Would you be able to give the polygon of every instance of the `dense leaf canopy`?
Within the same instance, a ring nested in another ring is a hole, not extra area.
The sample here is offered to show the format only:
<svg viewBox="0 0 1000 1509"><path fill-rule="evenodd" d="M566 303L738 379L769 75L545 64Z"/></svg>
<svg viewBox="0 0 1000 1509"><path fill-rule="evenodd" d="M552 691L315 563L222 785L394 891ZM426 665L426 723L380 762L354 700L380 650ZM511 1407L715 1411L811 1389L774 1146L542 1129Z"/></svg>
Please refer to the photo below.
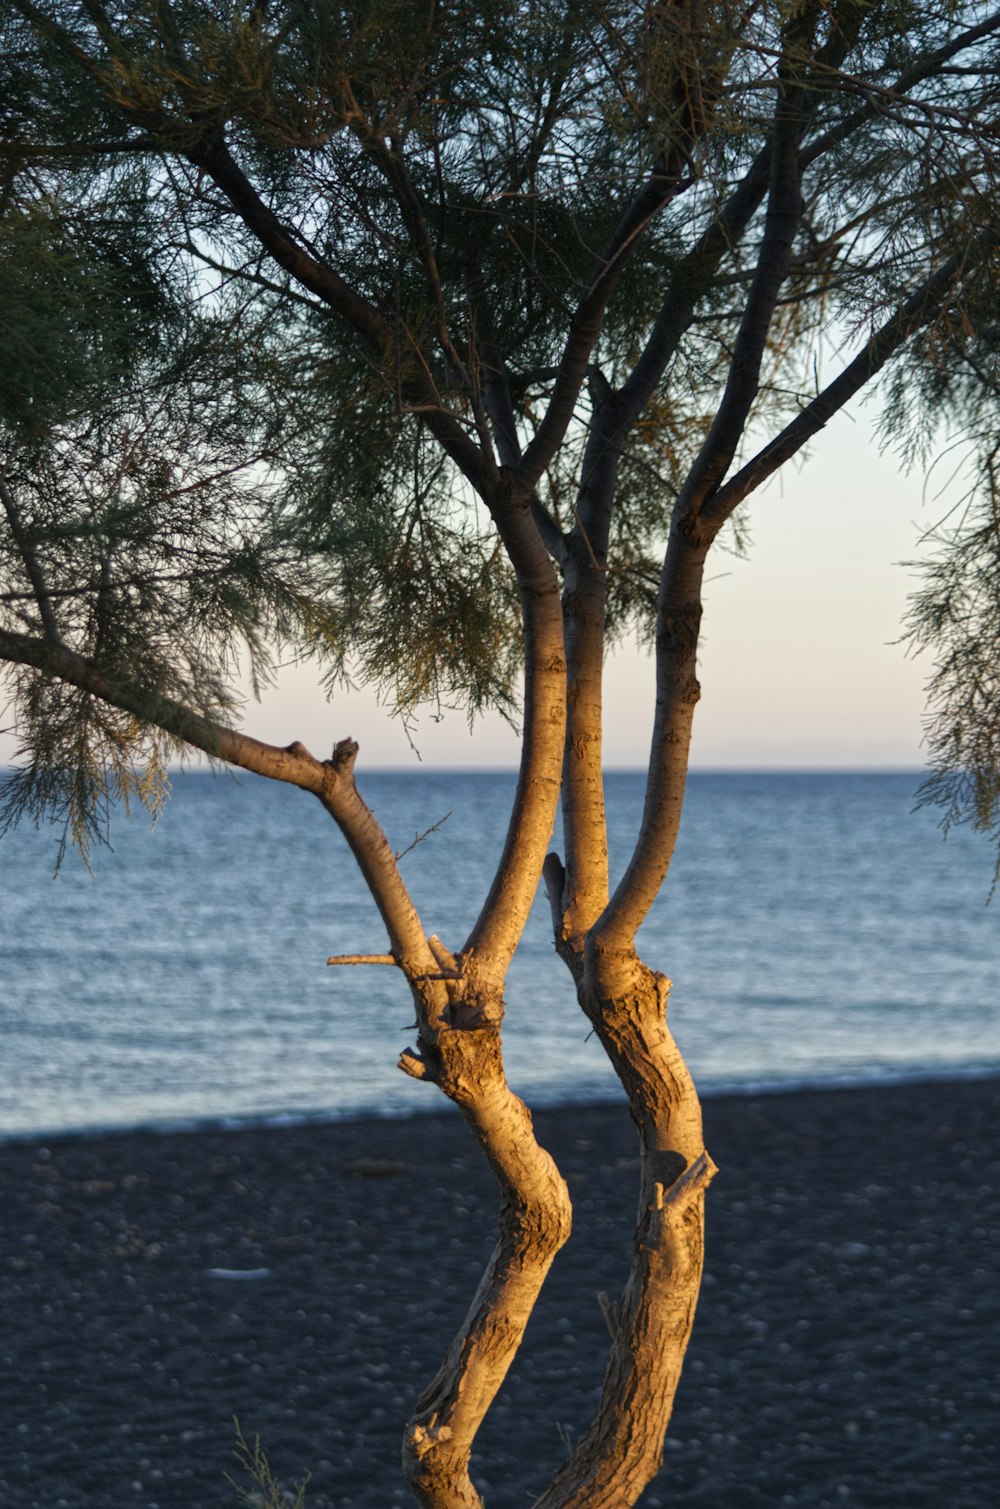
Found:
<svg viewBox="0 0 1000 1509"><path fill-rule="evenodd" d="M990 826L997 820L1000 541L995 483L998 364L998 30L993 6L879 0L643 5L561 0L493 4L284 0L235 6L224 0L6 0L0 70L4 364L0 373L4 531L0 539L0 613L18 721L32 764L8 802L62 805L82 833L107 779L124 789L144 741L171 742L152 709L162 696L224 721L234 715L233 676L241 652L266 676L274 645L321 656L330 674L372 681L404 712L425 701L515 708L526 575L496 499L511 478L528 486L536 529L563 572L582 550L605 575L607 630L653 635L663 546L677 500L741 535L739 504L866 382L884 378L886 437L913 459L959 435L968 443L973 483L963 511L946 523L911 628L936 656L933 794ZM18 652L22 640L66 645L130 691L127 708L107 706Z"/></svg>

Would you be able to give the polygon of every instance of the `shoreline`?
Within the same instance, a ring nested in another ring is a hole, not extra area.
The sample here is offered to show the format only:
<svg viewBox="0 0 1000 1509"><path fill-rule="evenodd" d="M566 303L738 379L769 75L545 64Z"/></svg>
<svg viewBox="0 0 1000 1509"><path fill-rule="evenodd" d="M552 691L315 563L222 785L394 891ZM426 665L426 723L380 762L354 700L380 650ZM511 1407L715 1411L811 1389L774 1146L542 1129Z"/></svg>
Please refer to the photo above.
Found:
<svg viewBox="0 0 1000 1509"><path fill-rule="evenodd" d="M306 1509L387 1509L410 1502L398 1465L402 1423L461 1319L493 1241L495 1194L488 1170L454 1115L433 1113L285 1126L31 1138L0 1144L0 1307L5 1325L0 1390L0 1501L21 1509L235 1509L232 1415L251 1439L258 1433L283 1481L312 1471ZM996 1427L1000 1399L1000 1078L985 1077L866 1087L705 1096L706 1143L721 1170L709 1197L707 1277L661 1475L641 1503L735 1509L782 1505L813 1509L989 1509L998 1475ZM590 1416L608 1340L595 1293L619 1291L628 1259L637 1157L623 1103L537 1109L535 1127L570 1181L577 1229L555 1264L515 1365L480 1436L473 1470L491 1509L525 1509Z"/></svg>
<svg viewBox="0 0 1000 1509"><path fill-rule="evenodd" d="M136 1136L170 1137L176 1135L304 1129L382 1122L418 1122L441 1115L449 1119L458 1112L449 1102L440 1099L424 1108L379 1110L374 1108L338 1111L326 1109L260 1111L243 1113L193 1114L146 1121L0 1129L0 1147L68 1141L100 1142L111 1139ZM940 1084L954 1085L1000 1081L1000 1063L956 1067L944 1072L932 1067L872 1074L861 1078L847 1074L783 1080L736 1081L698 1089L702 1105L711 1101L855 1091L870 1092ZM531 1112L586 1112L594 1108L626 1107L624 1094L605 1094L588 1097L525 1099Z"/></svg>

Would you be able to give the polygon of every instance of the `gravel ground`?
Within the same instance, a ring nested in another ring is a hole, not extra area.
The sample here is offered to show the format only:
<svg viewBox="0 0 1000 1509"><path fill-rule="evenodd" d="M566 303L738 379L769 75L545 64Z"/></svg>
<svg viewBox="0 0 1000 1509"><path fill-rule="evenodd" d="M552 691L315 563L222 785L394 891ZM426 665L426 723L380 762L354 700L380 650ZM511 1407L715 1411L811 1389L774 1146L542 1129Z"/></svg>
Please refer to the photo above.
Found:
<svg viewBox="0 0 1000 1509"><path fill-rule="evenodd" d="M443 1116L298 1128L116 1136L0 1146L0 1505L15 1509L235 1509L232 1416L263 1441L274 1468L287 1482L310 1470L307 1509L387 1509L410 1502L398 1465L402 1422L463 1314L491 1244L495 1197L491 1180L457 1117ZM648 1509L804 1506L819 1509L992 1509L1000 1500L1000 1081L711 1099L706 1105L706 1142L722 1171L710 1190L707 1279L661 1475L642 1501ZM538 1112L535 1125L570 1180L577 1215L573 1240L557 1260L521 1353L481 1435L475 1469L489 1509L526 1509L592 1412L607 1336L595 1293L620 1289L627 1261L637 1159L625 1109L602 1105ZM253 1279L218 1275L233 1270L268 1270Z"/></svg>

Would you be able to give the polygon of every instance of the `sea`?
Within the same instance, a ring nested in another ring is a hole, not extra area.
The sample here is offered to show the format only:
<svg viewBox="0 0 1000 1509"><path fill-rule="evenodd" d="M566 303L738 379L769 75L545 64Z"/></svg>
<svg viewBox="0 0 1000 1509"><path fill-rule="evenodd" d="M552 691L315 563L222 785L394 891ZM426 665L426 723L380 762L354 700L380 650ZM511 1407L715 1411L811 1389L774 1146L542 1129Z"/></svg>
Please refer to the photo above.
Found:
<svg viewBox="0 0 1000 1509"><path fill-rule="evenodd" d="M59 832L24 824L0 840L0 1137L340 1119L368 1115L404 1117L444 1108L439 1092L398 1072L398 1052L414 1042L412 1005L398 972L385 966L326 967L329 954L386 950L381 922L341 835L313 797L265 780L186 770L172 777L173 795L154 829L145 816L114 815L110 846L93 853L91 873L71 851L54 876ZM678 849L663 892L638 937L643 958L673 979L670 1022L703 1093L746 1092L1000 1074L1000 896L989 904L996 856L984 836L954 828L944 839L933 812L915 809L918 773L702 772L692 774ZM399 861L425 926L456 949L468 934L498 858L514 786L512 772L362 772L358 783L399 853L432 827ZM621 1093L553 949L547 904L539 897L509 976L504 1041L509 1080L532 1106L613 1100ZM610 847L616 873L627 863L641 810L644 778L637 771L607 774Z"/></svg>

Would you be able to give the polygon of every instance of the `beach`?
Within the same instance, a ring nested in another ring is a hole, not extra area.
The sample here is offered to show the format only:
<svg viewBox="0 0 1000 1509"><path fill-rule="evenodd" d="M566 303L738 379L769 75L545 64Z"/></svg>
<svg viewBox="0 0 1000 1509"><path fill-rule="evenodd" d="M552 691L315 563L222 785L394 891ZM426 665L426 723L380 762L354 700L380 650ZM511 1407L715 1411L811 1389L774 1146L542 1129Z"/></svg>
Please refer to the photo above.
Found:
<svg viewBox="0 0 1000 1509"><path fill-rule="evenodd" d="M233 1416L249 1438L259 1435L277 1475L290 1484L309 1471L308 1509L384 1509L411 1502L398 1466L402 1424L464 1313L492 1244L496 1197L491 1178L457 1116L447 1114L284 1127L58 1138L0 1145L0 1301L3 1329L0 1381L0 1503L7 1509L236 1509ZM706 1281L661 1473L642 1501L645 1506L992 1509L1000 1489L1000 1080L963 1081L726 1097L705 1101L706 1144L721 1169L709 1195ZM473 1471L489 1509L526 1509L588 1419L600 1384L607 1334L596 1294L621 1290L634 1214L636 1149L626 1108L605 1104L537 1111L536 1130L571 1182L575 1235L557 1259L517 1361L479 1438Z"/></svg>

